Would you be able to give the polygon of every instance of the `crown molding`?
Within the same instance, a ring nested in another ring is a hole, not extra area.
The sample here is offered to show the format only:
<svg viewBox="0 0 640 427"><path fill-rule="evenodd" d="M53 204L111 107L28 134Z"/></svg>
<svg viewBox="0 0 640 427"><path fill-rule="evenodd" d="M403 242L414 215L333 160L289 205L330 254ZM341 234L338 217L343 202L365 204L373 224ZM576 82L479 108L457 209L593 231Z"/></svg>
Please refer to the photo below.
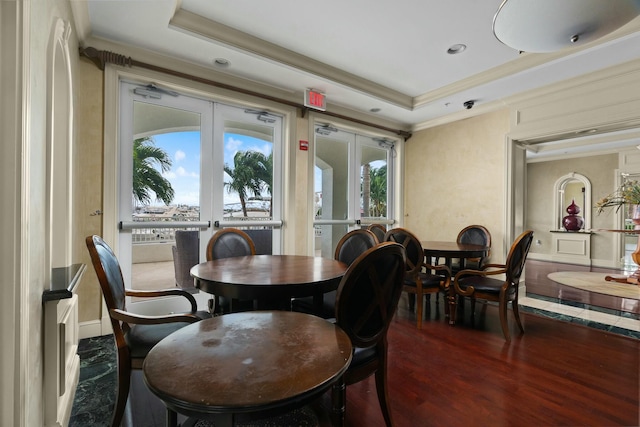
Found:
<svg viewBox="0 0 640 427"><path fill-rule="evenodd" d="M378 84L284 48L186 10L178 8L169 22L169 27L204 39L213 40L227 46L286 66L312 75L321 77L408 110L413 110L413 98L399 92Z"/></svg>

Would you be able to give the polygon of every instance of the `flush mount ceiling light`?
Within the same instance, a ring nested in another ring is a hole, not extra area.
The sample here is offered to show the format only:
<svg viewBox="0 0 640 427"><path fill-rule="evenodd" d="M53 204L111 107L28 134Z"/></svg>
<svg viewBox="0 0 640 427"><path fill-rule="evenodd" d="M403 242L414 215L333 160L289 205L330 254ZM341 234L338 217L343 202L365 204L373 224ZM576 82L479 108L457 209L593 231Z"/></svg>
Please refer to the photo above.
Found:
<svg viewBox="0 0 640 427"><path fill-rule="evenodd" d="M493 18L493 32L497 39L506 45L520 51L529 52L551 52L592 41L612 32L634 19L640 12L640 0L504 0Z"/></svg>
<svg viewBox="0 0 640 427"><path fill-rule="evenodd" d="M447 53L452 55L457 54L458 54L464 51L467 47L465 44L455 44L448 48Z"/></svg>

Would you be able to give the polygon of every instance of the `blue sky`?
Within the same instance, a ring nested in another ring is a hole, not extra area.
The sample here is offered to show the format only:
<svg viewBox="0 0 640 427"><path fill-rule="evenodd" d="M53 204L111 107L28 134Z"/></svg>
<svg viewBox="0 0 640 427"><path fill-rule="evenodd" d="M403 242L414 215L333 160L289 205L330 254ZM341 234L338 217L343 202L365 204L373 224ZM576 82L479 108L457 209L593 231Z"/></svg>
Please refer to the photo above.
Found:
<svg viewBox="0 0 640 427"><path fill-rule="evenodd" d="M172 161L171 170L162 175L170 181L175 193L173 204L199 205L200 179L200 132L190 131L192 132L181 132L153 135L154 144L168 153ZM233 167L233 158L236 152L250 150L258 151L267 155L271 153L273 143L255 138L237 134L226 133L224 137L224 155L225 163ZM224 195L224 204L240 202L237 194L230 194L225 188ZM225 181L228 181L228 177L225 173Z"/></svg>

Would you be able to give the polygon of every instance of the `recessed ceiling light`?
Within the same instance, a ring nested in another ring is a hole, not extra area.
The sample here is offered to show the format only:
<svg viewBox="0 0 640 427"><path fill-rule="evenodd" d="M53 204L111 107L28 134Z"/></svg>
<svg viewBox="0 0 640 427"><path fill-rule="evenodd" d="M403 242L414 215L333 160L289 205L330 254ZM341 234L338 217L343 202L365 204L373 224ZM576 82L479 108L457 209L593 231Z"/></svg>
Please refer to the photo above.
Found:
<svg viewBox="0 0 640 427"><path fill-rule="evenodd" d="M589 129L577 131L575 133L576 135L591 134L595 133L599 130L595 128L591 128L593 129Z"/></svg>
<svg viewBox="0 0 640 427"><path fill-rule="evenodd" d="M223 68L229 67L230 63L227 59L223 58L215 58L213 62L216 66Z"/></svg>
<svg viewBox="0 0 640 427"><path fill-rule="evenodd" d="M374 107L376 108L372 108L371 107L370 112L377 113L381 111L381 108L380 108Z"/></svg>
<svg viewBox="0 0 640 427"><path fill-rule="evenodd" d="M448 48L447 53L452 55L461 53L462 52L465 50L466 50L467 46L464 44L455 44Z"/></svg>

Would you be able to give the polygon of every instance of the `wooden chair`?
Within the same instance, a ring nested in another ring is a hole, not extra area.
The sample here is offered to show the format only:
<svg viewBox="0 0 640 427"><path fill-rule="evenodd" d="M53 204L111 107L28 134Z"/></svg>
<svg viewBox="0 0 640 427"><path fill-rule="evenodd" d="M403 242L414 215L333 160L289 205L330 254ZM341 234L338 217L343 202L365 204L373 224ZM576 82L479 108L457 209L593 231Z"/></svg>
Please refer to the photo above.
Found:
<svg viewBox="0 0 640 427"><path fill-rule="evenodd" d="M373 232L365 229L355 229L345 234L336 245L334 259L341 261L350 266L355 259L367 250L375 246L379 243ZM323 294L323 308L321 313L313 313L327 319L335 317L335 312L336 290ZM295 298L292 302L292 306L293 310L307 313L313 312L313 297L304 297L300 298Z"/></svg>
<svg viewBox="0 0 640 427"><path fill-rule="evenodd" d="M241 230L234 228L225 228L216 232L210 239L207 245L206 254L207 261L237 256L244 256L255 255L256 251L254 243L247 233Z"/></svg>
<svg viewBox="0 0 640 427"><path fill-rule="evenodd" d="M414 296L417 327L421 330L423 318L423 312L424 296L429 297L431 293L436 293L436 304L439 304L438 293L442 291L445 296L449 287L451 275L450 269L444 265L433 265L425 263L425 257L421 243L415 235L405 228L395 228L388 231L385 236L385 241L395 242L401 244L406 249L406 269L403 290ZM449 317L449 306L445 302L445 315ZM411 297L409 301L410 308L413 308Z"/></svg>
<svg viewBox="0 0 640 427"><path fill-rule="evenodd" d="M499 302L499 313L502 331L507 341L511 340L507 320L507 303L512 302L512 308L516 322L521 332L525 333L519 316L518 303L518 292L519 282L533 238L533 231L529 230L522 233L514 242L511 247L505 264L486 264L479 270L466 269L457 273L454 278L454 288L457 295L471 298L471 316L474 317L475 307L475 300L478 298L489 301ZM505 275L505 280L489 277L496 275ZM456 314L452 312L452 317Z"/></svg>
<svg viewBox="0 0 640 427"><path fill-rule="evenodd" d="M256 249L253 241L246 232L235 228L225 228L216 232L210 239L207 245L206 252L206 260L209 261L213 260L239 256L249 256L256 255ZM213 313L223 313L238 309L253 309L253 301L229 301L225 298L221 296L214 296Z"/></svg>
<svg viewBox="0 0 640 427"><path fill-rule="evenodd" d="M386 234L387 230L383 225L379 224L371 224L366 228L369 230L373 232L378 240L378 242L383 242Z"/></svg>
<svg viewBox="0 0 640 427"><path fill-rule="evenodd" d="M459 233L456 240L458 243L469 244L476 244L491 247L491 235L487 228L481 225L471 225L462 229ZM480 270L490 257L490 249L486 256L479 258L471 258L465 260L465 269L476 269ZM460 265L459 261L451 264L452 275L455 275L460 269Z"/></svg>
<svg viewBox="0 0 640 427"><path fill-rule="evenodd" d="M392 418L388 403L387 378L387 332L391 321L395 313L402 290L406 262L404 248L397 243L386 242L369 249L359 256L350 266L338 287L336 301L336 322L350 337L353 348L352 360L342 379L333 386L334 409L344 407L346 400L346 386L363 380L371 375L375 374L376 389L379 402L386 425L392 426ZM334 425L344 425L338 420L334 420Z"/></svg>
<svg viewBox="0 0 640 427"><path fill-rule="evenodd" d="M211 316L206 312L197 312L197 305L193 296L187 291L175 288L171 289L154 291L136 291L125 289L123 277L119 263L111 248L107 245L101 237L95 235L86 237L86 244L97 276L99 281L110 318L117 350L117 396L111 422L112 427L120 426L129 394L131 369L141 369L146 356L153 346L170 334L189 324ZM191 303L191 312L183 314L170 314L159 316L140 315L126 311L125 296L146 297L163 297L176 295L185 297Z"/></svg>

